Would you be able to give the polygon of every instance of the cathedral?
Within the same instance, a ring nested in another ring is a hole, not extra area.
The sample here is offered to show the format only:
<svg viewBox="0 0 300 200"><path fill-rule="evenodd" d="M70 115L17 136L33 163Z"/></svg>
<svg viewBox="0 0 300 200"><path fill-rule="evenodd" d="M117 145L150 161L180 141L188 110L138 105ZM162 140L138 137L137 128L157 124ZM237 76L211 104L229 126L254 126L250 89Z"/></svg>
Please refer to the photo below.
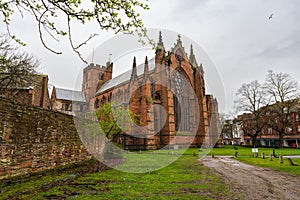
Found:
<svg viewBox="0 0 300 200"><path fill-rule="evenodd" d="M202 64L198 64L191 44L189 56L185 51L179 34L173 48L168 51L165 49L160 31L154 58L149 59L146 56L143 64L137 65L135 56L133 59L132 69L116 77L112 78L113 70L113 63L107 62L105 66L90 64L83 70L83 77L82 90L88 103L89 110L93 111L107 103L111 103L112 107L128 109L135 115L135 120L122 133L117 135L113 140L127 149L160 149L167 146L170 148L177 148L181 146L190 146L199 147L205 145L211 146L215 144L219 135L218 130L218 104L216 99L211 95L207 95L205 89L204 71Z"/></svg>

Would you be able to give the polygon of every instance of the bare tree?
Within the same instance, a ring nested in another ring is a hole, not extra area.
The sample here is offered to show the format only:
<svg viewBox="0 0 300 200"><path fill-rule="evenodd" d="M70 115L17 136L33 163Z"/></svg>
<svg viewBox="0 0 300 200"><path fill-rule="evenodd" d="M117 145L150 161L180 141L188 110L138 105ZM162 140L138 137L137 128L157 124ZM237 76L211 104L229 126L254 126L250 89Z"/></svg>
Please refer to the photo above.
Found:
<svg viewBox="0 0 300 200"><path fill-rule="evenodd" d="M222 131L221 129L222 135L223 140L228 139L226 140L230 139L232 143L234 136L234 131L233 126L234 128L233 121L234 120L228 119L226 120L225 120L222 126Z"/></svg>
<svg viewBox="0 0 300 200"><path fill-rule="evenodd" d="M250 136L252 140L252 144L255 148L257 138L261 133L263 128L266 124L264 115L266 110L261 108L268 104L266 97L266 92L263 86L256 80L247 84L243 84L236 94L237 98L235 101L235 104L237 111L244 112L248 113L243 115L243 119L237 119L242 121L241 127L243 131L245 136Z"/></svg>
<svg viewBox="0 0 300 200"><path fill-rule="evenodd" d="M0 18L2 17L9 35L18 42L24 44L20 39L11 33L10 28L10 20L15 11L20 13L21 17L25 11L29 13L35 18L33 19L37 22L40 39L45 48L56 54L62 54L62 52L55 50L49 46L44 39L44 35L47 34L52 37L55 41L59 41L59 36L67 36L73 50L77 53L80 58L84 61L79 50L81 46L87 43L91 39L99 34L96 33L91 33L89 37L76 45L74 44L72 34L72 25L76 22L81 24L85 24L89 22L96 23L101 30L111 30L115 33L123 32L124 33L131 33L135 32L142 38L146 38L146 30L140 17L140 14L135 10L147 10L149 9L148 5L137 0L94 0L84 1L76 0L68 1L46 0L11 0L9 1L0 1ZM66 22L66 26L63 28L57 24L58 20Z"/></svg>
<svg viewBox="0 0 300 200"><path fill-rule="evenodd" d="M220 113L219 118L220 118L221 134L223 140L225 139L229 139L229 138L233 139L234 137L234 133L236 132L235 127L235 120L236 120L234 116L235 116L233 112L232 114L231 112L227 114L223 113Z"/></svg>
<svg viewBox="0 0 300 200"><path fill-rule="evenodd" d="M26 53L22 53L19 51L17 46L12 46L10 42L9 38L3 35L0 35L0 96L11 96L15 91L19 89L23 89L27 87L34 86L36 80L36 76L34 76L39 65L39 62L32 56Z"/></svg>
<svg viewBox="0 0 300 200"><path fill-rule="evenodd" d="M290 119L291 113L299 101L298 84L289 74L283 73L276 73L270 70L267 75L266 80L265 86L266 90L270 97L270 99L273 104L269 108L272 117L270 117L269 124L277 133L278 131L279 137L280 147L283 147L283 140L284 136L288 133L288 127L290 123Z"/></svg>

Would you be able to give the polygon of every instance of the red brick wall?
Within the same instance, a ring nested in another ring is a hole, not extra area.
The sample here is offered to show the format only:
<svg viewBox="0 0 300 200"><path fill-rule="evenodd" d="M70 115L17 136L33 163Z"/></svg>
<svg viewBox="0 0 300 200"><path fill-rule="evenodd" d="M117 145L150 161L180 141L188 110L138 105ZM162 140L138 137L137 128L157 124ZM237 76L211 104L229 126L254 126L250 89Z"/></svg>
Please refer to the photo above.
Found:
<svg viewBox="0 0 300 200"><path fill-rule="evenodd" d="M6 177L18 175L35 172L59 166L84 160L91 157L81 142L74 125L73 117L65 114L42 109L36 107L17 104L4 99L0 99L0 175L0 179Z"/></svg>

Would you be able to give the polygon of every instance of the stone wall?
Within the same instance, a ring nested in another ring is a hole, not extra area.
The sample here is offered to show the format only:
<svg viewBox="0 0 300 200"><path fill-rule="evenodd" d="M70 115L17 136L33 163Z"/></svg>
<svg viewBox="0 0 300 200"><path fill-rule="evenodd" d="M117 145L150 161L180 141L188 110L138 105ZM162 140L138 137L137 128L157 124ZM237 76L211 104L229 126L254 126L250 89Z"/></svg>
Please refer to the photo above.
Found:
<svg viewBox="0 0 300 200"><path fill-rule="evenodd" d="M0 99L0 179L2 178L40 171L71 163L77 162L91 158L87 151L81 142L76 130L72 116L31 106L28 106L12 102L4 99Z"/></svg>

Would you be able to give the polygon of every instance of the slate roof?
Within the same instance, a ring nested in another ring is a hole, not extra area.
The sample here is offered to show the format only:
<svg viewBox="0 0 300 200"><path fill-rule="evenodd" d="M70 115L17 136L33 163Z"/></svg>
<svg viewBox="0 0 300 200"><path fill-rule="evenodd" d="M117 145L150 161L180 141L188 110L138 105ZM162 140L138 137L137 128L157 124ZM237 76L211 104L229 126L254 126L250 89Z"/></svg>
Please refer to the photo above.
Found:
<svg viewBox="0 0 300 200"><path fill-rule="evenodd" d="M110 80L105 83L104 84L96 93L96 95L100 94L106 91L122 84L130 80L131 75L132 71L132 68L131 70L124 72L126 73L121 74L118 76ZM137 66L137 75L138 77L144 74L144 68L145 64L143 63ZM152 59L148 61L149 71L150 72L154 70L155 68L155 58L152 58Z"/></svg>
<svg viewBox="0 0 300 200"><path fill-rule="evenodd" d="M85 96L83 92L79 91L75 91L67 89L57 88L55 88L56 96L57 99L68 100L80 102L86 102Z"/></svg>

